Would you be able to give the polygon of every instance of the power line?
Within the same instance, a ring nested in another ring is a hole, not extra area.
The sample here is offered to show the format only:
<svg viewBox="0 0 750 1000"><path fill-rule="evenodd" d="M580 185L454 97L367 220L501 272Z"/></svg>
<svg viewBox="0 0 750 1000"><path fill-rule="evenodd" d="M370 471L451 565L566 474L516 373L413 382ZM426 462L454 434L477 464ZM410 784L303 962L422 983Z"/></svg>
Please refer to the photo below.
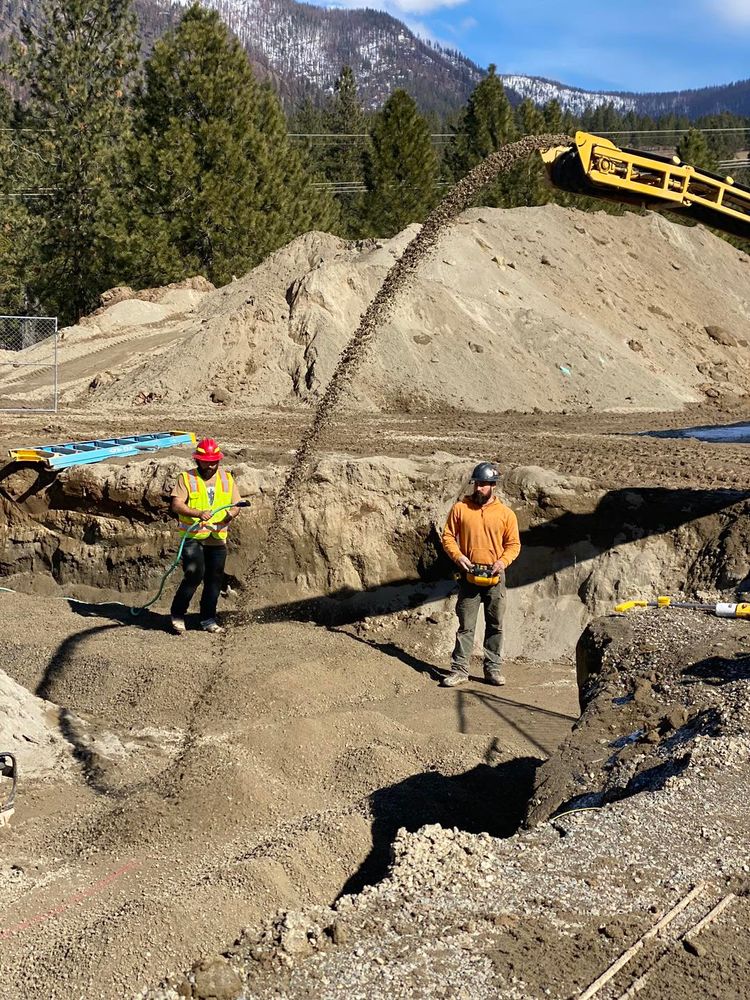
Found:
<svg viewBox="0 0 750 1000"><path fill-rule="evenodd" d="M329 139L352 138L357 138L372 139L371 133L287 133L287 138L322 138ZM455 133L436 133L430 135L430 139L442 139L440 138L450 139L455 138Z"/></svg>
<svg viewBox="0 0 750 1000"><path fill-rule="evenodd" d="M603 137L612 136L624 136L657 135L661 136L676 135L681 136L692 130L712 134L747 133L750 137L750 121L747 126L729 127L698 127L691 125L682 128L662 129L640 129L598 130L592 133ZM360 133L347 133L310 132L306 133L285 133L288 139L354 140L371 140L372 136L370 132ZM0 132L11 133L54 134L56 130L52 129L21 127L1 127ZM431 133L429 139L451 141L456 139L458 133Z"/></svg>
<svg viewBox="0 0 750 1000"><path fill-rule="evenodd" d="M703 132L750 132L750 122L747 126L733 127L713 127L707 128L690 125L677 129L623 129L615 131L598 131L594 134L605 136L612 135L636 135L659 134L683 134L691 130Z"/></svg>

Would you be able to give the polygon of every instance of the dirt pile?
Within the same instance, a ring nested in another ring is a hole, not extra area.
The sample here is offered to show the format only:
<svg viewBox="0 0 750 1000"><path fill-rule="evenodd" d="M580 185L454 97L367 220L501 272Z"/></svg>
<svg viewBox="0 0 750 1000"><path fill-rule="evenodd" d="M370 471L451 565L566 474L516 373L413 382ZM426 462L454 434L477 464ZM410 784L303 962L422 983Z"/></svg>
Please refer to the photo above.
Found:
<svg viewBox="0 0 750 1000"><path fill-rule="evenodd" d="M53 775L57 778L64 778L71 765L69 745L60 734L56 706L32 695L27 689L0 670L0 752L11 752L16 756L20 770L24 775L36 778Z"/></svg>
<svg viewBox="0 0 750 1000"><path fill-rule="evenodd" d="M463 411L668 410L705 398L726 399L748 388L747 334L749 309L741 291L747 281L748 257L700 227L677 226L656 215L618 217L549 206L505 211L476 208L464 213L442 238L436 255L416 273L377 339L377 348L365 365L356 390L347 394L346 407L417 412L455 408ZM191 404L192 411L317 402L328 384L342 350L387 273L417 231L414 226L391 240L354 244L323 234L307 234L276 253L251 273L214 292L183 291L195 298L180 311L161 303L127 300L103 310L90 325L66 332L60 348L62 399L69 405L95 407ZM137 319L133 308L153 311ZM27 392L19 381L13 392Z"/></svg>
<svg viewBox="0 0 750 1000"><path fill-rule="evenodd" d="M633 987L646 1000L698 996L727 999L747 993L750 974L747 951L750 922L746 762L750 744L750 634L746 623L713 620L677 613L651 613L597 623L588 635L588 658L599 668L586 712L561 751L538 771L533 809L535 821L556 812L558 817L505 840L432 825L396 838L389 877L356 896L343 897L334 908L279 914L258 928L245 931L226 956L245 983L243 995L247 1000L394 996L539 999L578 995L677 903L661 935L648 940L598 994L611 1000ZM165 989L140 994L154 999L176 995ZM190 976L180 995L205 996L191 987Z"/></svg>

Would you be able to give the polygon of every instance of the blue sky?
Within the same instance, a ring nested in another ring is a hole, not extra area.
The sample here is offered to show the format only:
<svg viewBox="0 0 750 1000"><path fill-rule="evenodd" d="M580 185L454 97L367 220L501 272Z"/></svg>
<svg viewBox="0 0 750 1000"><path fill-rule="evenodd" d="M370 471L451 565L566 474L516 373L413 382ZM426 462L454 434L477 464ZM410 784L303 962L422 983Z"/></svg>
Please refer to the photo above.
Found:
<svg viewBox="0 0 750 1000"><path fill-rule="evenodd" d="M750 0L669 0L659 3L654 0L512 0L327 0L327 7L368 7L384 10L401 19L423 35L455 47L484 67L493 61L501 72L518 72L545 77L588 89L653 91L691 88L750 78Z"/></svg>

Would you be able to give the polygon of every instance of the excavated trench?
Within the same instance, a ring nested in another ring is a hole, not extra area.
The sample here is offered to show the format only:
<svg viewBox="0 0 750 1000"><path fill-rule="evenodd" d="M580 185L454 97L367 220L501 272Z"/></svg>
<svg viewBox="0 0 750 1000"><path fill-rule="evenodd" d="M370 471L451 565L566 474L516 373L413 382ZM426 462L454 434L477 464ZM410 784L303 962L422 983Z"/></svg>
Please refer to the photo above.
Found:
<svg viewBox="0 0 750 1000"><path fill-rule="evenodd" d="M263 585L253 609L268 618L299 619L333 627L404 611L444 609L453 585L452 565L442 553L438 537L448 509L465 488L465 460L442 453L422 460L330 457L320 460L304 495L294 506L272 552L265 547L266 531L273 512L278 470L271 466L259 467L240 454L234 462L235 477L253 508L237 524L230 541L225 612L231 620L233 604L245 604L248 597L247 573L262 552L267 564L258 578ZM509 573L509 623L506 655L544 661L571 655L584 623L619 601L641 593L712 590L742 592L750 586L745 518L749 493L733 490L630 489L602 491L592 481L532 466L510 470L500 485L500 494L516 511L522 531L523 555ZM2 508L0 570L4 585L22 592L137 603L154 594L180 538L168 510L169 491L181 465L179 458L167 458L75 468L58 474L13 462L0 471L0 504ZM158 608L168 607L169 587Z"/></svg>
<svg viewBox="0 0 750 1000"><path fill-rule="evenodd" d="M219 647L203 634L176 640L166 635L168 596L134 622L128 608L152 596L177 544L165 511L170 485L181 465L175 457L80 468L53 477L16 464L0 471L0 577L8 588L53 600L7 595L10 640L4 666L12 681L52 703L27 709L52 714L62 737L57 759L37 773L55 777L51 799L36 790L38 815L66 802L46 829L28 827L11 848L89 882L103 857L131 858L140 875L114 908L100 899L60 919L60 932L38 947L31 967L25 941L11 951L7 986L19 993L40 982L48 998L101 994L100 986L154 978L153 952L179 969L200 949L221 947L233 929L277 907L328 901L382 878L397 829L434 823L502 837L514 832L527 808L539 763L562 741L577 713L571 656L584 625L619 599L657 591L742 590L747 584L747 494L727 491L601 490L591 481L530 467L509 471L500 490L519 515L524 553L509 575L507 628L508 696L477 686L440 693L435 683L447 662L454 627L449 569L439 549L439 526L465 484L466 461L443 453L422 460L318 458L320 439L397 294L452 220L486 182L532 150L565 137L531 137L489 158L452 191L393 268L346 349L281 490L284 469L257 466L251 453L231 456L240 489L255 507L232 531L224 616L237 626ZM58 903L56 892L19 866L32 907L43 914ZM30 925L21 904L18 927Z"/></svg>
<svg viewBox="0 0 750 1000"><path fill-rule="evenodd" d="M138 911L113 918L124 943L147 922L155 935L154 953L177 933L172 969L193 960L197 941L219 950L234 929L277 908L329 902L384 877L397 831L434 823L505 838L516 830L538 785L538 767L565 740L578 713L573 650L586 623L621 599L664 592L739 592L748 585L748 497L740 492L644 489L602 491L591 481L529 466L507 471L499 490L519 515L524 553L508 575L507 688L500 691L475 683L449 693L435 683L447 665L454 631L453 581L439 552L439 531L450 505L465 487L466 461L443 453L420 459L326 457L318 463L267 563L250 624L238 622L219 649L202 633L175 640L165 630L171 588L152 610L133 622L126 607L98 602L140 603L154 592L176 546L164 499L181 461L168 455L142 461L72 469L51 479L24 468L0 472L3 511L2 584L26 594L1 594L11 632L3 668L14 681L55 705L60 754L33 794L36 809L49 810L62 800L75 802L73 825L50 826L50 841L17 843L16 850L81 866L81 836L94 856L148 858L138 885ZM240 453L229 457L242 493L254 503L230 542L229 591L220 611L230 623L248 591L240 588L270 519L280 472ZM164 871L169 871L171 908L187 905L196 892L208 922L179 933L161 917ZM131 978L155 972L147 960L118 951L116 960ZM62 943L41 960L52 971L64 959ZM37 910L56 903L39 888ZM97 977L85 961L74 977ZM26 799L21 758L20 803ZM62 595L90 602L69 606Z"/></svg>
<svg viewBox="0 0 750 1000"><path fill-rule="evenodd" d="M438 535L449 506L464 491L465 461L444 454L428 459L322 459L266 561L263 575L256 584L253 616L257 624L312 623L398 658L435 680L447 664L454 631L452 567L442 553ZM638 489L602 491L590 481L531 467L511 470L499 489L518 514L524 553L508 574L507 659L533 665L571 663L576 643L586 623L622 599L662 592L742 591L749 586L747 495L732 491ZM167 458L72 469L55 476L32 467L8 466L0 472L4 543L0 560L3 586L31 594L77 599L76 612L132 625L129 609L153 596L175 551L178 537L166 512L170 486L179 467L177 459ZM233 466L243 495L252 498L253 509L232 534L223 609L225 620L232 621L249 594L242 583L258 556L273 509L273 484L278 482L277 469L239 461ZM165 630L172 585L168 584L163 597L137 624L145 630ZM55 685L46 675L36 692L55 701Z"/></svg>

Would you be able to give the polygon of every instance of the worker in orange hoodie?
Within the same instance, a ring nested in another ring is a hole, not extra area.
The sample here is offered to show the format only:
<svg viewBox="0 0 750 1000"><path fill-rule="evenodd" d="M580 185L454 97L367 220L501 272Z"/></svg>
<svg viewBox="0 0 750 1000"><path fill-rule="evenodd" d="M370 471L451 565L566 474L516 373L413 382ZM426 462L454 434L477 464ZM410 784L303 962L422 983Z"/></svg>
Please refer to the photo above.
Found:
<svg viewBox="0 0 750 1000"><path fill-rule="evenodd" d="M514 512L493 494L500 473L492 463L482 462L472 471L473 492L453 505L442 535L442 544L447 554L462 570L456 609L459 623L452 659L452 671L441 681L444 687L453 687L469 680L468 668L473 648L476 625L480 604L485 608L484 656L484 676L489 683L499 686L506 682L501 670L502 628L506 594L505 571L521 550L517 518Z"/></svg>

